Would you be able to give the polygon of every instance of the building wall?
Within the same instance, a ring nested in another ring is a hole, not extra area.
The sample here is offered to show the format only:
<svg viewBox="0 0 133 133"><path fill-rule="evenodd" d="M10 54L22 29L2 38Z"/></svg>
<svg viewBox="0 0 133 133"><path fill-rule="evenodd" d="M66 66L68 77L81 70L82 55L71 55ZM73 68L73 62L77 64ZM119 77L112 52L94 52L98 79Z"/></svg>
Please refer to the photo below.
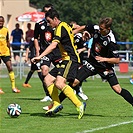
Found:
<svg viewBox="0 0 133 133"><path fill-rule="evenodd" d="M23 29L24 34L26 33L24 32L28 29L27 28L26 26L28 22L20 22L16 21L16 17L23 14L23 13L31 11L37 11L37 9L32 7L30 7L29 2L29 0L0 0L0 15L4 16L5 20L5 25L9 30L9 34L11 34L11 31L15 28L15 24L18 23L20 24L20 28ZM30 22L32 25L32 29L34 29L35 22Z"/></svg>

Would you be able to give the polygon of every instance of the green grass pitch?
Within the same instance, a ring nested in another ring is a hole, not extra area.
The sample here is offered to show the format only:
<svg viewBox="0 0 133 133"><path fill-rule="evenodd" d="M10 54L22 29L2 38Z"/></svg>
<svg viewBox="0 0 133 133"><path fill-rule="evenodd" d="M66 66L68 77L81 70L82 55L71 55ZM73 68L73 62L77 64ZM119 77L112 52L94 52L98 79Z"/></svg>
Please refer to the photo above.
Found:
<svg viewBox="0 0 133 133"><path fill-rule="evenodd" d="M17 87L21 90L21 93L19 94L12 93L9 78L0 78L0 87L2 87L5 94L0 95L0 133L87 133L91 132L96 133L133 133L133 107L129 104L121 97L115 93L113 91L107 83L103 83L100 78L95 78L93 81L91 77L86 80L88 81L83 83L83 87L84 93L88 95L89 99L86 103L87 107L84 115L81 120L77 120L78 114L75 107L68 98L62 103L64 107L62 111L58 113L53 117L46 117L45 112L42 107L50 104L50 102L39 102L45 95L42 86L41 81L37 78L32 78L29 83L32 85L32 88L23 88L22 83L24 82L25 78L22 79L16 78L16 83ZM17 118L10 118L6 111L7 108L10 103L19 103L22 109L22 114ZM128 90L133 94L133 85L130 84L128 78L122 78L124 79L119 79L120 85Z"/></svg>

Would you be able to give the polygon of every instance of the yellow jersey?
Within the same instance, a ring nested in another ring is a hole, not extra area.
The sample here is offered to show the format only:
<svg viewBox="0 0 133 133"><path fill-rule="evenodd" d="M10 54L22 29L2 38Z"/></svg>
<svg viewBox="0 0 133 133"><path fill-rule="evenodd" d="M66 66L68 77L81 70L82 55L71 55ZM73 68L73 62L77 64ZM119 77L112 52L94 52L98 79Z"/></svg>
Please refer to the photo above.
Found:
<svg viewBox="0 0 133 133"><path fill-rule="evenodd" d="M7 28L5 27L4 27L0 29L0 56L10 56L10 50L8 46L7 47L8 44L7 43L9 40L9 33Z"/></svg>
<svg viewBox="0 0 133 133"><path fill-rule="evenodd" d="M52 42L55 42L53 41L57 42L62 56L62 60L72 60L72 61L80 63L80 61L79 54L78 54L74 45L74 36L72 32L72 28L65 22L61 22L55 30L55 35Z"/></svg>

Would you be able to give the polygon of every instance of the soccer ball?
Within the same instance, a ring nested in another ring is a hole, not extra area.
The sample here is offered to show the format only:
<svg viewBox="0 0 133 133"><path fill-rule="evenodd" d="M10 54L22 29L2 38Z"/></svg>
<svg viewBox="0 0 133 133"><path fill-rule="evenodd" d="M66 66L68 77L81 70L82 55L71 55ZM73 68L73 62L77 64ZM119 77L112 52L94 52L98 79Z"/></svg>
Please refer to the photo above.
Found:
<svg viewBox="0 0 133 133"><path fill-rule="evenodd" d="M19 116L20 115L22 111L20 105L15 103L11 104L10 104L7 109L7 112L10 117L14 117L14 118Z"/></svg>

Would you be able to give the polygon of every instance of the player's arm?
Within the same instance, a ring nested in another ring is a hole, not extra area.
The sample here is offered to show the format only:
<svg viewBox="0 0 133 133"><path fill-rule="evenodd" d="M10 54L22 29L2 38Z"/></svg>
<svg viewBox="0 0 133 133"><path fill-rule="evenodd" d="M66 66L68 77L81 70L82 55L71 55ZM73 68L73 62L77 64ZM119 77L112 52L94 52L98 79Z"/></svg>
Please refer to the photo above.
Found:
<svg viewBox="0 0 133 133"><path fill-rule="evenodd" d="M40 47L38 41L38 39L34 39L34 44L36 51L36 56L39 56Z"/></svg>
<svg viewBox="0 0 133 133"><path fill-rule="evenodd" d="M99 62L107 62L113 64L118 64L120 60L119 58L114 58L116 57L110 58L105 57L97 56L94 58Z"/></svg>
<svg viewBox="0 0 133 133"><path fill-rule="evenodd" d="M52 42L45 50L42 54L37 57L32 58L31 61L34 62L38 61L39 60L46 55L52 52L57 46L58 42L54 41L56 42Z"/></svg>
<svg viewBox="0 0 133 133"><path fill-rule="evenodd" d="M13 35L11 33L10 39L9 40L11 44L13 40Z"/></svg>
<svg viewBox="0 0 133 133"><path fill-rule="evenodd" d="M79 26L79 27L74 29L73 31L72 29L73 34L80 33L78 32L83 32L86 26L84 25L83 26Z"/></svg>
<svg viewBox="0 0 133 133"><path fill-rule="evenodd" d="M120 61L118 50L119 48L117 44L112 42L111 41L109 45L108 43L108 53L107 57L95 56L97 57L95 57L98 62L107 62L113 64L118 64Z"/></svg>
<svg viewBox="0 0 133 133"><path fill-rule="evenodd" d="M25 58L25 62L29 61L28 60L29 50L30 52L29 48L26 48L26 53Z"/></svg>
<svg viewBox="0 0 133 133"><path fill-rule="evenodd" d="M40 28L38 23L35 24L34 33L34 44L36 51L36 56L40 56L39 55L40 48L38 40L39 36L39 28Z"/></svg>
<svg viewBox="0 0 133 133"><path fill-rule="evenodd" d="M6 40L7 44L8 49L9 47L10 55L11 55L10 45L9 38L9 33L7 32Z"/></svg>
<svg viewBox="0 0 133 133"><path fill-rule="evenodd" d="M21 32L21 38L23 41L24 43L25 41L23 31L22 29Z"/></svg>
<svg viewBox="0 0 133 133"><path fill-rule="evenodd" d="M87 50L87 48L85 47L78 49L77 50L79 54Z"/></svg>

